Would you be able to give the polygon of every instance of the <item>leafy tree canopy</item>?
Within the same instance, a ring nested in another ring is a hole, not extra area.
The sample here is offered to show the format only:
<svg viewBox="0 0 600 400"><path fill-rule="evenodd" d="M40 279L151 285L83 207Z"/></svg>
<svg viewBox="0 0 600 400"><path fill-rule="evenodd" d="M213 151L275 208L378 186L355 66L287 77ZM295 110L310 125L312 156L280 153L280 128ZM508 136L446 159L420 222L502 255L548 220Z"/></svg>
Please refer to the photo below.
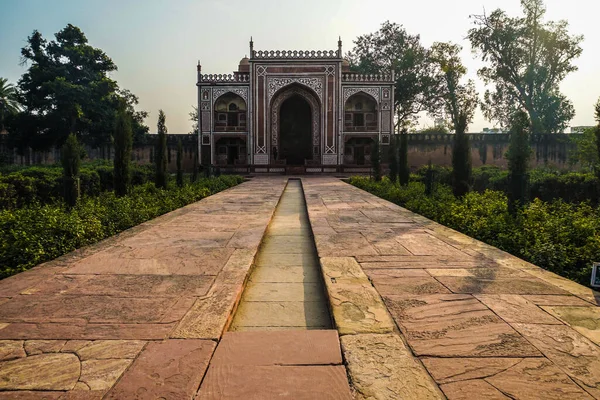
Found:
<svg viewBox="0 0 600 400"><path fill-rule="evenodd" d="M21 106L18 100L18 94L16 88L13 84L9 84L7 78L0 78L0 133L4 130L5 117L10 114L15 114L21 110Z"/></svg>
<svg viewBox="0 0 600 400"><path fill-rule="evenodd" d="M110 141L115 117L120 101L125 101L127 112L132 116L134 136L139 137L149 130L142 122L148 114L134 109L138 102L138 98L127 90L119 88L118 83L109 77L109 73L117 70L117 66L102 50L91 46L83 32L77 27L70 24L55 35L55 40L47 41L37 29L28 37L26 46L21 49L22 63L30 67L18 82L25 111L15 122L14 133L20 137L15 140L21 144L41 149L62 144L70 132L76 133L85 142L92 145L99 145Z"/></svg>
<svg viewBox="0 0 600 400"><path fill-rule="evenodd" d="M462 62L459 55L462 48L458 44L435 42L428 53L435 70L437 89L433 92L438 94L438 103L434 114L449 118L453 128L457 134L458 131L465 132L468 125L472 120L478 103L478 95L476 91L474 82L470 80L463 84L461 81L467 71Z"/></svg>
<svg viewBox="0 0 600 400"><path fill-rule="evenodd" d="M428 58L428 51L421 45L419 35L411 35L400 25L388 21L383 23L379 31L359 36L354 42L355 48L346 55L353 70L360 73L388 73L394 69L396 82L394 103L398 126L406 127L414 123L419 112L432 110L435 106L437 95L434 91L436 86L432 66Z"/></svg>
<svg viewBox="0 0 600 400"><path fill-rule="evenodd" d="M484 95L483 112L488 119L498 121L505 127L510 126L510 119L519 108L526 111L531 124L533 133L558 133L564 130L574 115L574 106L559 90L559 84L569 73L578 69L572 62L583 52L580 45L584 37L569 35L567 21L547 22L543 20L546 10L543 0L521 0L523 16L511 17L498 8L489 15L472 15L475 27L469 30L468 37L474 50L487 65L479 70L479 75L486 84L494 85L493 90L487 90Z"/></svg>

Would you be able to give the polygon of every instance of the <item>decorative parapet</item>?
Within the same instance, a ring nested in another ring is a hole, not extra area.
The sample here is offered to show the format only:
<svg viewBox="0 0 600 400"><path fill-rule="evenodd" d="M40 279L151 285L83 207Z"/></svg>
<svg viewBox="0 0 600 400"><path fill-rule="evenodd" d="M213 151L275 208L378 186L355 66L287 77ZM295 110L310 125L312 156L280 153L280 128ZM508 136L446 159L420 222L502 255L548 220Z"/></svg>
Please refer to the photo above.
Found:
<svg viewBox="0 0 600 400"><path fill-rule="evenodd" d="M347 73L342 75L342 82L383 82L388 83L393 82L393 76L390 74L365 74Z"/></svg>
<svg viewBox="0 0 600 400"><path fill-rule="evenodd" d="M244 83L249 82L249 74L237 73L235 74L206 74L200 75L200 79L199 82L216 83Z"/></svg>
<svg viewBox="0 0 600 400"><path fill-rule="evenodd" d="M331 50L306 51L288 50L253 50L251 54L251 59L337 59L341 58L339 51Z"/></svg>

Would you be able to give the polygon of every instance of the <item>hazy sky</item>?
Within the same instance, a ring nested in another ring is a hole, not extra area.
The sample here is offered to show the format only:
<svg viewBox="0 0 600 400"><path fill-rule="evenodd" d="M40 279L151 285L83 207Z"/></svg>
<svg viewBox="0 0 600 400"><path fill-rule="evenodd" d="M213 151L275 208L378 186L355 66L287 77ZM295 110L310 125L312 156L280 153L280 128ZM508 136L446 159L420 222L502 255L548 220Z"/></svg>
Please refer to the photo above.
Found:
<svg viewBox="0 0 600 400"><path fill-rule="evenodd" d="M463 45L463 60L473 78L481 64L471 52L470 44L464 39L472 23L468 15L501 8L513 15L520 13L520 0L426 0L412 1L384 0L377 1L333 0L255 0L249 1L227 0L0 0L0 75L16 83L26 68L19 65L20 49L33 30L37 29L48 39L69 23L81 27L91 44L104 50L120 69L112 75L121 87L129 89L140 98L140 108L150 112L147 124L154 133L159 108L166 112L169 133L187 133L191 126L188 115L196 99L196 62L201 59L203 73L231 73L237 66L240 59L249 52L248 41L252 34L257 50L285 49L300 50L336 49L338 34L342 37L345 52L351 49L353 40L359 35L376 31L384 20L389 20L404 25L409 33L420 34L423 44L428 46L437 41L453 41ZM598 28L599 2L592 0L546 0L548 20L568 19L571 34L584 34L583 54L575 63L580 69L566 78L561 85L562 90L574 103L576 114L571 126L593 125L593 105L600 96L600 32ZM478 112L469 130L473 132L492 125ZM422 118L421 126L431 125L430 119ZM479 91L483 93L483 85L478 82Z"/></svg>

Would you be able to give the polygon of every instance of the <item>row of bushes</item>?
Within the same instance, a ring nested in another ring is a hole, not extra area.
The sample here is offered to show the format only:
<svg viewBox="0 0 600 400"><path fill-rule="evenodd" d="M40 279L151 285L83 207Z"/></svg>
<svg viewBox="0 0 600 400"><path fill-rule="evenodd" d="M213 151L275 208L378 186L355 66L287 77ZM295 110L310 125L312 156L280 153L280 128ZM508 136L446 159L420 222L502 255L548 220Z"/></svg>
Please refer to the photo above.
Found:
<svg viewBox="0 0 600 400"><path fill-rule="evenodd" d="M187 184L180 188L173 186L166 190L156 188L153 182L133 187L131 194L123 197L116 197L113 192L105 192L95 197L82 198L72 210L68 210L63 203L42 204L32 204L19 209L0 211L0 277L3 278L62 255L80 247L91 244L136 225L230 187L241 183L243 178L236 176L222 176L215 178L204 178L193 184Z"/></svg>
<svg viewBox="0 0 600 400"><path fill-rule="evenodd" d="M63 180L62 169L58 167L37 166L21 169L0 175L0 210L20 208L33 203L49 204L63 197ZM80 173L80 188L82 196L98 196L101 192L114 190L114 175L113 166L105 163L95 163L82 166ZM142 165L132 164L132 185L140 185L153 181L155 173L153 165Z"/></svg>
<svg viewBox="0 0 600 400"><path fill-rule="evenodd" d="M431 196L425 196L425 185L420 182L412 182L407 186L392 185L388 179L378 182L362 177L353 177L349 183L424 216L556 273L583 284L589 284L592 263L600 260L600 206L595 207L586 202L578 204L557 200L545 202L537 198L513 216L508 211L508 203L506 195L500 191L470 192L460 199L454 197L449 186L441 184Z"/></svg>
<svg viewBox="0 0 600 400"><path fill-rule="evenodd" d="M540 168L530 170L528 194L531 201L537 198L547 202L557 199L561 199L567 202L577 203L589 200L593 204L598 204L600 200L600 180L591 172L566 172L548 169ZM486 166L473 169L472 184L473 190L482 193L487 190L501 191L507 193L508 189L508 171L494 166ZM433 166L436 183L452 186L452 169L447 167ZM425 182L428 167L422 167L412 175L412 181Z"/></svg>

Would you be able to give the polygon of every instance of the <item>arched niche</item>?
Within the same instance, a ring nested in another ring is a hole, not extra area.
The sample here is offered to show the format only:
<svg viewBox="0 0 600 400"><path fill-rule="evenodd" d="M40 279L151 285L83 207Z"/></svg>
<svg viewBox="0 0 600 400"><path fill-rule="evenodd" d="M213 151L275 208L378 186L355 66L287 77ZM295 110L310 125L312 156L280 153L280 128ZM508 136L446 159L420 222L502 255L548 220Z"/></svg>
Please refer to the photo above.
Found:
<svg viewBox="0 0 600 400"><path fill-rule="evenodd" d="M282 154L279 147L281 143L281 108L284 102L292 97L300 97L310 106L311 128L310 134L312 138L312 159L305 159L306 163L319 161L321 140L321 106L317 95L310 89L304 86L297 84L291 84L279 90L273 97L271 103L270 116L271 155L274 161L282 160Z"/></svg>
<svg viewBox="0 0 600 400"><path fill-rule="evenodd" d="M349 97L344 106L344 130L348 132L378 132L378 118L377 101L370 95L363 92L359 92Z"/></svg>
<svg viewBox="0 0 600 400"><path fill-rule="evenodd" d="M228 92L218 97L214 104L214 132L243 132L247 131L247 106L245 100L240 96L232 92Z"/></svg>

